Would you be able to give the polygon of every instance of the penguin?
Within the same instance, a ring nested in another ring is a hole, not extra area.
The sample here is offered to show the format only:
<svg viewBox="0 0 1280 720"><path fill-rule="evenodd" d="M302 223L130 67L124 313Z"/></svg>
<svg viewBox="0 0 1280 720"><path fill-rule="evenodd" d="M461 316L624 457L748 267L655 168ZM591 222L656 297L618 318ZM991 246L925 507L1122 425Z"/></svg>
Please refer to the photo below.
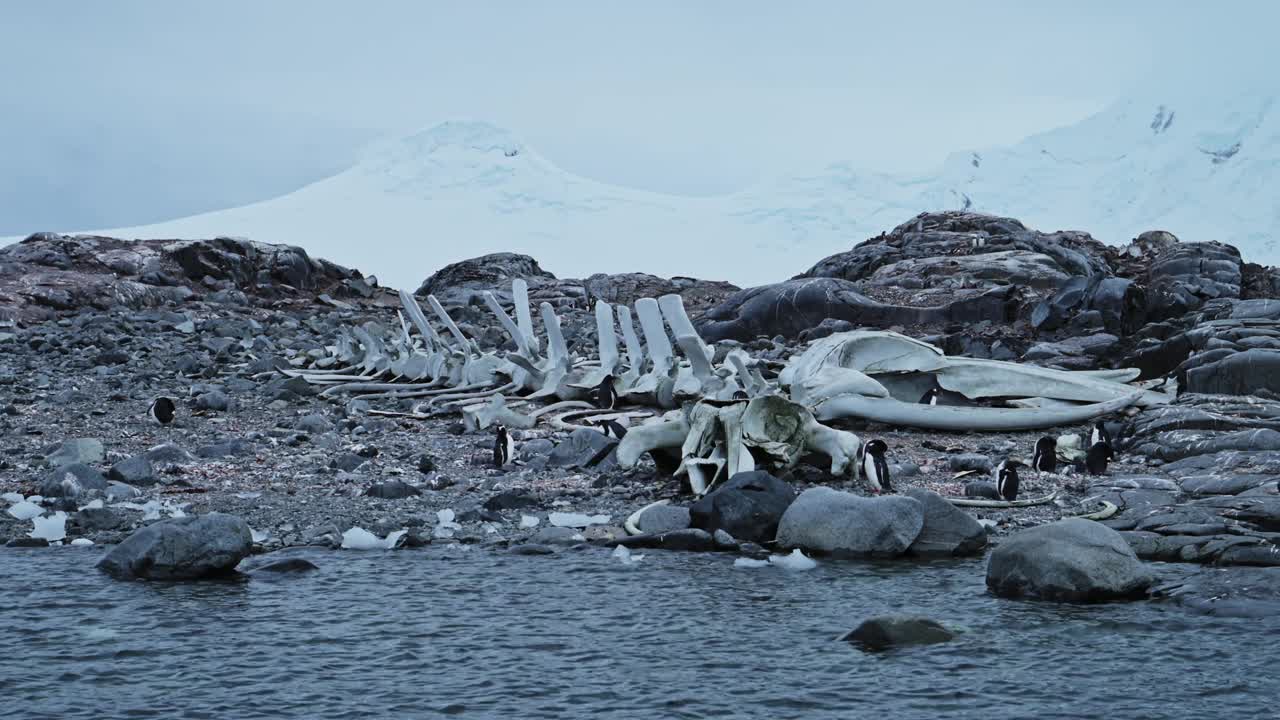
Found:
<svg viewBox="0 0 1280 720"><path fill-rule="evenodd" d="M749 396L746 391L742 390L738 390L733 393L731 400L749 400Z"/></svg>
<svg viewBox="0 0 1280 720"><path fill-rule="evenodd" d="M493 448L493 460L496 467L501 468L508 464L514 451L514 442L505 426L499 424L495 426L495 440Z"/></svg>
<svg viewBox="0 0 1280 720"><path fill-rule="evenodd" d="M1107 466L1108 462L1114 458L1114 451L1108 442L1097 442L1091 446L1086 456L1085 462L1085 466L1090 475L1101 475L1106 474Z"/></svg>
<svg viewBox="0 0 1280 720"><path fill-rule="evenodd" d="M1089 444L1091 448L1098 443L1106 443L1109 447L1111 444L1111 437L1103 421L1099 420L1094 425L1091 435Z"/></svg>
<svg viewBox="0 0 1280 720"><path fill-rule="evenodd" d="M600 427L603 433L607 437L612 436L619 440L623 439L627 433L627 429L615 420L611 419L608 419L595 422L596 426Z"/></svg>
<svg viewBox="0 0 1280 720"><path fill-rule="evenodd" d="M996 468L996 487L999 494L1004 500L1012 502L1017 498L1020 480L1016 468L1022 464L1018 462L1005 460Z"/></svg>
<svg viewBox="0 0 1280 720"><path fill-rule="evenodd" d="M609 410L615 409L617 405L617 395L614 386L615 377L611 374L607 374L596 389L595 394L595 403L597 408Z"/></svg>
<svg viewBox="0 0 1280 720"><path fill-rule="evenodd" d="M1032 468L1040 472L1055 473L1057 469L1057 439L1051 436L1045 436L1036 441L1032 463Z"/></svg>
<svg viewBox="0 0 1280 720"><path fill-rule="evenodd" d="M176 411L176 403L170 398L161 396L155 399L149 407L148 414L153 421L161 425L168 425L174 420Z"/></svg>
<svg viewBox="0 0 1280 720"><path fill-rule="evenodd" d="M937 386L931 388L922 395L919 401L919 404L938 405L938 398L940 391Z"/></svg>
<svg viewBox="0 0 1280 720"><path fill-rule="evenodd" d="M887 444L882 440L877 439L866 442L861 449L860 464L869 484L875 492L894 492L890 482L890 476L885 456L888 449Z"/></svg>

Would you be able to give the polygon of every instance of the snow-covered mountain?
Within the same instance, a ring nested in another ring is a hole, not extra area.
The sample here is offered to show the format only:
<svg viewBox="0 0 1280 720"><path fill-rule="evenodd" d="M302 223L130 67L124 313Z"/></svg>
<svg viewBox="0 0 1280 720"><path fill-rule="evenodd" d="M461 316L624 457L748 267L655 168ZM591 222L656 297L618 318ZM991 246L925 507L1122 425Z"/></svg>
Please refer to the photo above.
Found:
<svg viewBox="0 0 1280 720"><path fill-rule="evenodd" d="M446 263L497 251L524 252L560 276L637 271L757 284L781 280L925 210L966 208L1014 216L1041 230L1082 229L1107 242L1123 243L1146 229L1168 229L1186 240L1223 240L1240 246L1248 261L1276 263L1280 210L1274 189L1280 181L1280 122L1270 97L1180 103L1155 97L1123 101L1080 123L1034 136L1008 148L954 154L936 172L915 176L888 175L837 163L810 175L788 177L715 199L678 197L609 186L561 170L509 132L482 122L447 122L383 146L346 171L269 201L148 226L98 231L122 237L169 238L229 235L304 246L313 254L377 274L385 285L411 288Z"/></svg>

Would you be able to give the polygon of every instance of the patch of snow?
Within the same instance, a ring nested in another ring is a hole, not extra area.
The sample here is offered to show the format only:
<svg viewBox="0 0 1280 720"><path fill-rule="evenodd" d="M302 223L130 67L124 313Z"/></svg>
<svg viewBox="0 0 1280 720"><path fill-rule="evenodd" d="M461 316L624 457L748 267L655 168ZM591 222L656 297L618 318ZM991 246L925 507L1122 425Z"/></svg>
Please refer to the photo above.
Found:
<svg viewBox="0 0 1280 720"><path fill-rule="evenodd" d="M817 562L804 555L800 549L795 549L788 555L771 555L768 560L769 564L788 570L804 571L816 568L818 564Z"/></svg>
<svg viewBox="0 0 1280 720"><path fill-rule="evenodd" d="M21 521L30 520L44 513L44 509L37 504L33 502L25 500L21 500L7 509L8 514Z"/></svg>
<svg viewBox="0 0 1280 720"><path fill-rule="evenodd" d="M67 517L66 512L59 511L48 517L37 517L31 518L34 528L29 534L31 538L43 538L51 543L65 539L66 535L65 529Z"/></svg>
<svg viewBox="0 0 1280 720"><path fill-rule="evenodd" d="M617 559L623 565L634 565L642 561L646 556L643 554L633 555L627 547L620 545L615 548L610 557Z"/></svg>

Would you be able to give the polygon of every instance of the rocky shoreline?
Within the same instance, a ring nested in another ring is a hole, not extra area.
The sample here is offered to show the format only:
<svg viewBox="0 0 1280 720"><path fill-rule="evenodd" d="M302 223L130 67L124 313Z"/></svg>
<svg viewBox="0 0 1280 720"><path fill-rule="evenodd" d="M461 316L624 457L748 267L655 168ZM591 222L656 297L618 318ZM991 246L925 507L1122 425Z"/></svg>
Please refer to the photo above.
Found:
<svg viewBox="0 0 1280 720"><path fill-rule="evenodd" d="M518 433L516 463L502 470L492 467L490 433L466 431L455 414L411 419L376 412L412 410L412 401L330 400L278 368L319 366L340 329L371 321L397 327L395 295L360 273L310 258L301 249L231 240L128 243L112 239L39 235L0 251L0 482L10 508L38 494L42 511L65 513L65 540L112 546L157 520L222 512L245 520L255 554L306 545L340 547L352 527L403 546L454 544L521 552L550 552L582 542L724 550L762 558L773 548L683 529L680 513L653 513L651 527L678 532L665 541L627 535L624 520L649 504L695 505L687 489L646 460L632 470L596 464L600 434L562 433L543 425ZM512 277L528 280L531 298L557 308L570 348L591 348L593 301L624 303L668 293L680 294L706 340L739 344L758 357L781 362L814 339L860 327L891 329L932 342L949 353L1080 370L1138 367L1145 382L1181 385L1178 401L1111 419L1119 455L1105 476L1069 473L1024 477L1026 496L1057 494L1049 505L967 511L998 546L1008 534L1114 505L1115 514L1103 520L1144 560L1280 567L1280 420L1280 271L1243 263L1235 249L1215 243L1180 243L1168 233L1147 233L1125 249L1106 246L1079 232L1037 233L1010 219L963 213L925 214L777 285L741 291L725 283L631 275L562 280L542 271L532 259L507 254L449 266L424 282L469 336L495 348L505 341L481 302L485 290L509 304ZM1028 458L1041 432L947 433L851 422L849 428L887 442L896 491L963 495L964 470L986 474L1004 457ZM803 463L783 478L800 498L826 487L863 497L866 487ZM31 518L0 512L0 541L33 545ZM177 420L164 426L148 422L146 408L158 395L179 399ZM1068 427L1052 433L1089 433L1089 427Z"/></svg>

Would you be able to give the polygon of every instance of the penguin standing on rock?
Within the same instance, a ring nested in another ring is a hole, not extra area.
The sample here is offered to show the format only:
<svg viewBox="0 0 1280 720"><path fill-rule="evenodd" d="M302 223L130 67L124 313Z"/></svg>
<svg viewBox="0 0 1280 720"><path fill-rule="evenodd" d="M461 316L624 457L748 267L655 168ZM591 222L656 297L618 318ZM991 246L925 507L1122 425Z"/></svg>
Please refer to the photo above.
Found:
<svg viewBox="0 0 1280 720"><path fill-rule="evenodd" d="M935 386L931 388L923 394L919 401L919 404L937 405L940 392L939 388Z"/></svg>
<svg viewBox="0 0 1280 720"><path fill-rule="evenodd" d="M887 445L883 440L875 439L864 444L860 450L860 457L859 461L868 483L875 492L894 492L890 481L890 476L885 454L888 449Z"/></svg>
<svg viewBox="0 0 1280 720"><path fill-rule="evenodd" d="M176 402L170 398L161 396L155 399L149 407L148 414L151 420L161 425L168 425L174 420L176 413Z"/></svg>
<svg viewBox="0 0 1280 720"><path fill-rule="evenodd" d="M1086 456L1085 463L1086 470L1092 475L1102 475L1106 474L1108 464L1114 457L1114 451L1108 442L1096 442L1090 448Z"/></svg>
<svg viewBox="0 0 1280 720"><path fill-rule="evenodd" d="M614 385L615 377L611 374L607 374L596 389L595 394L595 404L598 409L612 410L616 408L618 399Z"/></svg>
<svg viewBox="0 0 1280 720"><path fill-rule="evenodd" d="M493 449L493 460L496 467L501 468L507 465L510 461L515 449L514 442L505 426L499 424L495 426L495 439Z"/></svg>
<svg viewBox="0 0 1280 720"><path fill-rule="evenodd" d="M1019 489L1020 479L1017 472L1017 467L1023 464L1016 461L1007 460L1000 463L996 469L996 486L998 494L1005 500L1011 502L1016 500Z"/></svg>
<svg viewBox="0 0 1280 720"><path fill-rule="evenodd" d="M1039 472L1055 473L1057 469L1057 439L1051 436L1045 436L1037 440L1032 461L1032 468Z"/></svg>

